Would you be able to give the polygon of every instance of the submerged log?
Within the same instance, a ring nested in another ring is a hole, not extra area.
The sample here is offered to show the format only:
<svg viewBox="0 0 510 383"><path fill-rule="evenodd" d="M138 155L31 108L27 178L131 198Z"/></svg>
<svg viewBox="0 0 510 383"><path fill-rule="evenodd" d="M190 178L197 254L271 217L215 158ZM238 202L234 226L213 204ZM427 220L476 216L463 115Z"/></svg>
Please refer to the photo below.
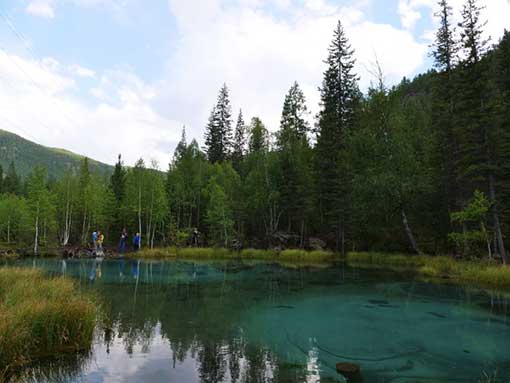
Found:
<svg viewBox="0 0 510 383"><path fill-rule="evenodd" d="M348 383L362 383L363 381L361 372L361 368L358 364L344 362L336 363L336 371L340 374L346 379Z"/></svg>

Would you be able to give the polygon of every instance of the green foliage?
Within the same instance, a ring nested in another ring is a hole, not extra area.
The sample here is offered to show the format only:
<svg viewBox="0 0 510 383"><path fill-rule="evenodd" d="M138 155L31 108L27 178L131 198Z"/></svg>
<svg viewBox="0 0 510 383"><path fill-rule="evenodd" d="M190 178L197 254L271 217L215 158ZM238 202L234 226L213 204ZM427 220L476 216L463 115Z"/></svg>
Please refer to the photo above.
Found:
<svg viewBox="0 0 510 383"><path fill-rule="evenodd" d="M51 148L36 144L10 132L0 130L0 146L7 149L0 151L0 163L4 169L8 169L11 163L14 162L19 176L23 178L27 177L32 171L35 166L43 166L47 172L49 178L58 178L67 170L78 171L82 157L73 153L64 150ZM95 161L91 161L90 165L94 173L103 174L109 174L112 170L112 166Z"/></svg>
<svg viewBox="0 0 510 383"><path fill-rule="evenodd" d="M2 242L8 245L13 244L19 245L26 242L32 227L31 214L26 199L10 194L5 194L0 197L0 237Z"/></svg>
<svg viewBox="0 0 510 383"><path fill-rule="evenodd" d="M259 117L253 117L248 127L240 111L233 138L229 91L225 85L221 89L206 130L205 151L201 150L196 140L188 142L184 127L164 180L156 164L147 164L140 160L131 168L124 167L120 157L110 178L102 175L93 161L72 155L74 165L64 166L56 177L48 166L49 180L37 172L24 184L12 162L0 187L3 192L19 196L0 199L0 240L17 244L62 244L89 243L91 230L102 230L109 243L116 243L123 227L131 234L141 232L144 247L165 246L185 247L196 228L200 246L265 249L270 248L330 248L345 253L347 249L390 251L480 253L481 246L505 260L505 234L510 228L510 35L507 31L497 46L489 50L483 38L483 14L477 0L466 0L458 35L451 23L451 10L447 0L439 0L438 29L433 51L436 69L387 90L380 68L376 68L377 84L364 95L360 92L355 67L355 56L340 22L336 25L328 52L320 92L320 109L312 131L305 96L296 81L285 96L279 130L271 134ZM483 219L471 216L480 206L468 204L476 189L485 194ZM44 166L48 156L34 148ZM51 150L54 155L65 155L60 151ZM457 58L458 48L464 53Z"/></svg>
<svg viewBox="0 0 510 383"><path fill-rule="evenodd" d="M0 378L11 369L31 362L34 358L68 352L74 352L91 348L96 316L96 308L90 297L81 294L70 280L62 278L49 279L44 276L41 271L11 268L0 268Z"/></svg>
<svg viewBox="0 0 510 383"><path fill-rule="evenodd" d="M207 157L212 163L225 161L230 156L232 145L232 114L228 89L226 83L221 89L219 93L217 103L211 113L208 124L206 128L205 139Z"/></svg>
<svg viewBox="0 0 510 383"><path fill-rule="evenodd" d="M228 247L231 243L234 237L234 220L233 211L236 192L240 187L240 179L238 175L229 163L224 163L221 165L217 164L213 165L208 183L203 193L206 203L206 211L205 222L208 226L209 238L211 243L221 246Z"/></svg>
<svg viewBox="0 0 510 383"><path fill-rule="evenodd" d="M51 200L51 196L46 183L46 172L44 168L40 167L36 167L33 172L29 177L27 181L28 207L29 205L31 216L31 220L34 227L34 253L38 254L39 244L48 245L48 238L55 228L55 207Z"/></svg>
<svg viewBox="0 0 510 383"><path fill-rule="evenodd" d="M508 289L506 288L510 288L510 267L495 265L492 263L477 261L463 261L457 260L451 257L441 256L413 256L378 253L349 253L346 259L349 265L357 267L384 268L414 271L423 276L438 278L445 278L462 283L466 283L483 287Z"/></svg>
<svg viewBox="0 0 510 383"><path fill-rule="evenodd" d="M316 167L318 187L319 213L326 226L325 230L330 233L334 228L336 239L335 249L344 251L346 227L350 218L351 177L351 171L348 153L347 138L355 126L358 104L361 97L358 87L358 78L354 71L355 60L353 51L346 36L344 29L339 20L329 48L329 53L326 62L327 66L321 89L321 109L318 123L316 153Z"/></svg>
<svg viewBox="0 0 510 383"><path fill-rule="evenodd" d="M489 254L490 256L490 244L491 234L487 227L486 221L488 213L491 207L491 203L487 198L484 193L476 190L472 199L468 205L461 211L452 213L451 218L452 222L457 223L465 229L459 233L450 233L449 238L456 243L458 247L463 247L466 253L473 249L472 245L481 244L488 244ZM473 224L478 225L478 228L469 230L468 227Z"/></svg>

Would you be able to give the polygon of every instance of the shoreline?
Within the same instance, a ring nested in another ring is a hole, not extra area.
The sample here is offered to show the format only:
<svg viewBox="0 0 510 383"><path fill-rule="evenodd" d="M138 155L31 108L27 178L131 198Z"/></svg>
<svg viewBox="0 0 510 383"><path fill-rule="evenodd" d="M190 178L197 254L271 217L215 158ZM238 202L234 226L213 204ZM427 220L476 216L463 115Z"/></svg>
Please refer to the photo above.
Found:
<svg viewBox="0 0 510 383"><path fill-rule="evenodd" d="M476 287L510 291L510 266L506 266L485 260L462 260L456 259L451 256L438 256L372 252L352 252L343 257L331 251L309 251L297 249L278 250L244 249L240 251L235 251L223 248L191 248L163 247L165 248L143 249L136 253L130 252L120 257L105 257L105 259L120 259L185 260L249 261L276 262L288 267L311 266L320 267L342 262L354 268L389 270L414 274L435 281L444 281ZM22 257L11 254L7 257L0 255L0 260L12 260ZM46 258L61 257L61 255L47 253L39 257Z"/></svg>

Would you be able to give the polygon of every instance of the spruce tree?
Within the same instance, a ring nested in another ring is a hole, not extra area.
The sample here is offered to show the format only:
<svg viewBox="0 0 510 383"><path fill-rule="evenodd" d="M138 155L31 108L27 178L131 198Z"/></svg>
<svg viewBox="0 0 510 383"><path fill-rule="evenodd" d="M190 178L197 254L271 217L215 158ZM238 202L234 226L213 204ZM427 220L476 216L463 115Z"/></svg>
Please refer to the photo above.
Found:
<svg viewBox="0 0 510 383"><path fill-rule="evenodd" d="M267 146L267 138L268 132L261 120L257 117L253 117L251 121L250 128L249 151L250 153L259 152L265 151L268 147Z"/></svg>
<svg viewBox="0 0 510 383"><path fill-rule="evenodd" d="M310 129L309 123L305 120L308 113L304 94L300 88L298 83L295 81L285 97L278 136L278 146L281 146L288 142L295 140L306 139Z"/></svg>
<svg viewBox="0 0 510 383"><path fill-rule="evenodd" d="M495 125L492 137L494 156L494 167L495 187L498 191L496 208L501 220L501 229L504 233L508 233L510 228L510 31L505 31L504 35L497 47L494 56L494 70L492 74L495 84L495 93L493 98L494 106L494 123Z"/></svg>
<svg viewBox="0 0 510 383"><path fill-rule="evenodd" d="M240 165L245 153L246 147L246 125L243 117L242 110L240 110L239 113L236 126L233 145L231 158L233 163L234 168L239 172L240 170Z"/></svg>
<svg viewBox="0 0 510 383"><path fill-rule="evenodd" d="M449 217L450 213L459 209L457 177L457 169L458 143L454 131L455 106L454 71L458 49L458 45L454 37L455 29L451 22L452 16L452 9L447 0L441 0L437 3L440 9L435 15L439 20L439 28L437 32L432 54L435 66L438 72L434 79L432 90L432 121L438 140L438 148L436 157L440 187L438 191L439 209L439 225L443 240L446 240L447 233L451 231Z"/></svg>
<svg viewBox="0 0 510 383"><path fill-rule="evenodd" d="M205 138L206 150L209 161L213 163L225 161L229 158L232 146L232 114L228 89L225 84L220 90L216 106L212 110L206 130Z"/></svg>
<svg viewBox="0 0 510 383"><path fill-rule="evenodd" d="M320 212L322 223L336 231L336 248L345 252L345 234L349 211L350 183L351 183L347 158L346 138L355 125L356 112L360 97L358 85L358 78L354 71L355 60L353 50L350 45L340 20L338 23L329 50L329 54L326 61L327 67L320 92L321 96L321 108L317 134L316 159Z"/></svg>
<svg viewBox="0 0 510 383"><path fill-rule="evenodd" d="M501 255L503 262L507 263L506 254L498 210L496 170L497 163L496 154L494 149L496 137L492 120L494 114L491 110L490 90L488 86L488 60L484 58L488 41L484 36L483 27L487 24L481 20L481 13L483 9L476 0L467 0L462 10L461 35L461 46L464 56L461 62L459 102L459 112L456 130L456 134L459 140L459 155L458 162L460 183L464 205L466 205L476 190L481 190L487 192L491 205L492 226L494 234L494 250Z"/></svg>
<svg viewBox="0 0 510 383"><path fill-rule="evenodd" d="M121 155L119 154L117 162L115 166L114 171L110 178L110 185L116 200L119 204L123 200L125 193L125 185L126 171L123 165Z"/></svg>
<svg viewBox="0 0 510 383"><path fill-rule="evenodd" d="M8 168L6 176L4 180L4 192L12 194L17 195L21 194L21 188L22 190L21 181L17 174L15 166L12 160Z"/></svg>
<svg viewBox="0 0 510 383"><path fill-rule="evenodd" d="M184 125L182 129L181 139L176 147L174 151L173 161L174 163L180 161L184 155L186 151L187 147L187 144L185 127Z"/></svg>
<svg viewBox="0 0 510 383"><path fill-rule="evenodd" d="M304 95L296 81L290 89L285 98L281 119L280 129L277 133L277 147L281 178L279 187L282 207L284 211L287 232L300 232L300 245L304 247L304 238L306 227L306 219L311 207L311 187L312 181L310 164L311 160L311 149L308 142L309 125L305 118L308 112Z"/></svg>

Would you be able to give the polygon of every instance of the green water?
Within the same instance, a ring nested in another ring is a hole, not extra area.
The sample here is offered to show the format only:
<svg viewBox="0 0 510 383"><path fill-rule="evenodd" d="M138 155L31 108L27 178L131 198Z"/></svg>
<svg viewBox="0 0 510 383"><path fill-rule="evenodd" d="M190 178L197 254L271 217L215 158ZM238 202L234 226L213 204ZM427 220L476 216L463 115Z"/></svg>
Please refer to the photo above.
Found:
<svg viewBox="0 0 510 383"><path fill-rule="evenodd" d="M82 288L95 290L103 303L106 324L98 325L93 349L88 354L39 362L21 374L23 381L100 382L344 382L335 370L335 363L342 361L361 364L366 383L393 382L480 382L484 372L492 376L497 371L499 382L510 383L510 302L500 296L455 286L427 284L386 272L364 271L342 267L290 269L271 264L113 261L96 262L92 260L23 260L25 267L41 267L53 274L62 274L76 279Z"/></svg>

